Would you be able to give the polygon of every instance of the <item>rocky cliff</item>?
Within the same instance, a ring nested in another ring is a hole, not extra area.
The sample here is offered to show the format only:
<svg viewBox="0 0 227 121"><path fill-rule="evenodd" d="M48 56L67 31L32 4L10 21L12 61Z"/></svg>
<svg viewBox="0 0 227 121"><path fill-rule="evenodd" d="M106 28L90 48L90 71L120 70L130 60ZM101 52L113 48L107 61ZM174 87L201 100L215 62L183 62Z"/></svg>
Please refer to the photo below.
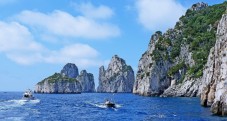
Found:
<svg viewBox="0 0 227 121"><path fill-rule="evenodd" d="M49 77L38 83L35 87L35 92L38 93L81 93L82 89L81 85L79 81L73 78L69 78L59 73L55 73L55 74Z"/></svg>
<svg viewBox="0 0 227 121"><path fill-rule="evenodd" d="M197 3L193 5L192 6L190 9L190 10L195 11L201 10L209 6L207 5L209 4L207 4L203 2L199 3Z"/></svg>
<svg viewBox="0 0 227 121"><path fill-rule="evenodd" d="M53 75L47 78L36 84L35 88L35 92L38 93L74 93L89 92L93 92L95 91L95 87L93 74L85 72L87 71L85 70L81 71L80 76L78 73L78 69L76 65L72 63L69 63L65 65L61 71L61 73L56 73Z"/></svg>
<svg viewBox="0 0 227 121"><path fill-rule="evenodd" d="M202 81L203 81L203 85L201 97L201 104L204 106L211 106L211 110L214 114L223 115L227 115L227 55L227 14L223 15L221 20L219 23L217 31L217 36L216 34L217 39L216 43L214 47L211 51L209 57L206 67L203 73L204 73Z"/></svg>
<svg viewBox="0 0 227 121"><path fill-rule="evenodd" d="M61 74L66 76L70 78L75 78L79 75L77 66L75 64L71 63L67 63L63 68L61 71Z"/></svg>
<svg viewBox="0 0 227 121"><path fill-rule="evenodd" d="M142 56L142 57L139 62L138 71L136 76L136 80L134 84L133 93L148 96L160 95L164 90L165 89L170 85L170 81L167 76L167 72L170 66L170 64L167 60L159 59L156 61L154 56L157 56L155 55L151 55L154 54L156 50L155 46L161 37L163 35L159 32L157 32L153 35L152 35L148 48L148 49Z"/></svg>
<svg viewBox="0 0 227 121"><path fill-rule="evenodd" d="M203 70L207 62L210 49L215 45L216 37L217 25L226 9L227 1L222 4L215 5L213 6L209 6L204 3L200 3L194 4L191 8L187 10L186 14L180 18L173 29L170 29L163 33L159 31L152 35L149 43L147 51L143 54L139 62L137 75L133 90L133 93L146 96L200 96L202 87Z"/></svg>
<svg viewBox="0 0 227 121"><path fill-rule="evenodd" d="M81 83L82 88L82 92L95 92L95 87L94 78L93 74L89 73L88 74L86 70L82 70L80 73L79 77L78 75L76 79Z"/></svg>
<svg viewBox="0 0 227 121"><path fill-rule="evenodd" d="M107 70L105 70L104 66L100 67L99 70L99 85L97 89L97 92L132 92L134 81L134 72L130 65L126 65L126 61L116 55L112 57L111 61L108 66Z"/></svg>

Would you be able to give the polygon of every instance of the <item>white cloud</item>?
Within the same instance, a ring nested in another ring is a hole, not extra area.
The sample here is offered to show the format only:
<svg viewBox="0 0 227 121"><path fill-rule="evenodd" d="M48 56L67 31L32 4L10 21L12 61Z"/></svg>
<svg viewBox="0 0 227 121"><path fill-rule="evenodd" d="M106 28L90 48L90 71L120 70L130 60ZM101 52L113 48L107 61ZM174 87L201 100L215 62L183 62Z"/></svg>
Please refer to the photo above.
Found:
<svg viewBox="0 0 227 121"><path fill-rule="evenodd" d="M138 13L138 19L139 21L146 29L154 31L158 31L159 30L164 31L168 29L169 28L173 28L175 24L179 19L179 17L183 15L185 13L186 9L180 4L175 0L140 0L136 2L136 6Z"/></svg>
<svg viewBox="0 0 227 121"><path fill-rule="evenodd" d="M110 8L106 6L102 5L101 5L97 7L96 8L93 4L89 3L80 3L82 4L73 3L73 6L76 7L74 8L85 16L89 18L100 19L106 19L112 17L114 14L113 10Z"/></svg>
<svg viewBox="0 0 227 121"><path fill-rule="evenodd" d="M49 13L44 13L36 11L25 10L14 16L10 18L11 22L0 21L0 53L4 55L11 60L19 64L28 65L30 64L41 63L64 64L69 62L76 63L79 67L84 68L92 66L99 66L104 64L106 62L99 60L99 52L95 49L87 44L81 44L80 39L106 39L111 37L115 37L120 35L120 30L117 26L110 23L110 18L115 14L109 7L101 5L97 7L88 2L84 4L77 4L77 10L82 14L75 16L62 10L55 10ZM77 42L73 41L77 39Z"/></svg>
<svg viewBox="0 0 227 121"><path fill-rule="evenodd" d="M44 34L52 34L56 36L69 37L81 38L92 39L105 39L111 37L115 37L120 35L120 30L117 26L103 21L99 22L98 20L90 18L86 16L73 16L70 14L66 12L58 10L56 10L51 13L46 14L40 12L30 11L26 10L28 11L23 11L18 15L16 17L17 20L26 25L31 26L36 29L41 30L41 32L44 32ZM99 9L97 13L98 15L99 13Z"/></svg>
<svg viewBox="0 0 227 121"><path fill-rule="evenodd" d="M31 65L31 64L43 62L44 57L43 57L42 53L38 52L34 52L32 53L30 52L24 53L20 51L16 52L18 53L9 53L11 52L7 53L7 52L5 53L8 58L13 61L19 64L24 65Z"/></svg>
<svg viewBox="0 0 227 121"><path fill-rule="evenodd" d="M17 52L18 50L23 51L38 51L43 50L43 49L42 45L38 44L37 42L33 41L33 39L32 35L27 28L23 26L16 22L12 22L8 23L2 22L0 20L0 52Z"/></svg>
<svg viewBox="0 0 227 121"><path fill-rule="evenodd" d="M73 62L83 67L88 66L99 66L102 62L99 60L97 58L99 54L96 50L88 45L84 44L73 44L75 45L70 45L63 48L57 51L52 51L50 55L48 57L44 58L46 62L51 63L60 63Z"/></svg>
<svg viewBox="0 0 227 121"><path fill-rule="evenodd" d="M79 57L97 57L98 53L96 50L89 46L84 44L73 44L75 45L70 45L65 47L60 50L60 54L65 56L69 56L70 58L70 56L78 58Z"/></svg>
<svg viewBox="0 0 227 121"><path fill-rule="evenodd" d="M0 21L0 52L6 55L8 58L17 63L27 65L37 63L54 63L54 64L71 62L75 63L81 67L98 66L102 64L103 62L98 59L99 53L93 48L86 44L80 44L76 43L76 44L67 45L58 50L51 50L45 47L33 39L33 36L29 30L24 26L18 23L14 22L7 23L5 22Z"/></svg>

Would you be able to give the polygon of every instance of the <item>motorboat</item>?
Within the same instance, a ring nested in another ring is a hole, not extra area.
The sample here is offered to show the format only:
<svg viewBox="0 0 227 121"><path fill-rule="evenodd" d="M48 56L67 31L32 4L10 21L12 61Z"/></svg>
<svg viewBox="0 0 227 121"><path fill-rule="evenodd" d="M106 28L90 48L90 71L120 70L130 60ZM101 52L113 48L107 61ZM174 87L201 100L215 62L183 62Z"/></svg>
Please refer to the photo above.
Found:
<svg viewBox="0 0 227 121"><path fill-rule="evenodd" d="M108 100L105 101L105 106L108 107L116 108L115 107L115 103L111 102Z"/></svg>
<svg viewBox="0 0 227 121"><path fill-rule="evenodd" d="M32 93L32 90L29 89L25 91L22 98L24 100L30 101L28 100L34 100L35 98Z"/></svg>

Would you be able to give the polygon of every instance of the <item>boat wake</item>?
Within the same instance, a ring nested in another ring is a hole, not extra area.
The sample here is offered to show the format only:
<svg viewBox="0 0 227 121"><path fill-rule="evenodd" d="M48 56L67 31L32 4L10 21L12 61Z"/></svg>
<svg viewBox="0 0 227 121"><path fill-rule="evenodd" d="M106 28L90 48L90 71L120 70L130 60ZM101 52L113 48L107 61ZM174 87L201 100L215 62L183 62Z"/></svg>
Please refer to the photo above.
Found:
<svg viewBox="0 0 227 121"><path fill-rule="evenodd" d="M108 108L110 107L108 107L103 103L95 103L87 102L87 104L100 108L106 108L104 109ZM112 109L117 109L122 107L123 106L119 104L115 104L115 107Z"/></svg>
<svg viewBox="0 0 227 121"><path fill-rule="evenodd" d="M6 102L17 104L20 105L31 104L35 104L40 102L40 100L39 99L31 100L27 100L22 99L18 100L10 100Z"/></svg>
<svg viewBox="0 0 227 121"><path fill-rule="evenodd" d="M38 111L34 109L33 109L30 107L40 102L40 100L39 99L31 100L24 100L20 99L18 100L9 100L1 101L0 104L0 119L5 121L9 121L13 120L14 121L14 120L19 121L24 120L25 117L29 116L31 112L34 113L38 114Z"/></svg>
<svg viewBox="0 0 227 121"><path fill-rule="evenodd" d="M1 101L0 104L0 111L3 110L8 110L13 108L20 107L24 105L31 104L36 104L40 102L40 100L38 99L32 100L28 100L30 101L21 99L19 100L13 100Z"/></svg>
<svg viewBox="0 0 227 121"><path fill-rule="evenodd" d="M93 103L89 103L90 105L101 108L107 108L106 105L102 104L98 104L97 102L97 104Z"/></svg>
<svg viewBox="0 0 227 121"><path fill-rule="evenodd" d="M26 100L22 99L18 101L25 102L27 104L36 104L40 102L40 100L38 99L30 100Z"/></svg>

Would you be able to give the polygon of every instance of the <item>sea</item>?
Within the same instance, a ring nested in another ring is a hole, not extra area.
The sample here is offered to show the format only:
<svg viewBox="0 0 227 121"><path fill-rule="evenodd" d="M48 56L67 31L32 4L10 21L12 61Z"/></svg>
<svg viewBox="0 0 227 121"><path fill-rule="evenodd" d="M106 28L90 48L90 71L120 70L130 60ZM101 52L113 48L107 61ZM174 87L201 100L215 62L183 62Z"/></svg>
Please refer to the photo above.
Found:
<svg viewBox="0 0 227 121"><path fill-rule="evenodd" d="M31 101L25 101L21 99L23 92L0 92L0 121L227 121L227 117L222 117L216 116L211 113L209 108L205 108L200 106L200 102L199 98L177 97L171 98L149 97L145 97L127 93L93 93L71 94L34 94L36 99ZM108 99L116 103L116 108L107 108L104 104L104 100Z"/></svg>

